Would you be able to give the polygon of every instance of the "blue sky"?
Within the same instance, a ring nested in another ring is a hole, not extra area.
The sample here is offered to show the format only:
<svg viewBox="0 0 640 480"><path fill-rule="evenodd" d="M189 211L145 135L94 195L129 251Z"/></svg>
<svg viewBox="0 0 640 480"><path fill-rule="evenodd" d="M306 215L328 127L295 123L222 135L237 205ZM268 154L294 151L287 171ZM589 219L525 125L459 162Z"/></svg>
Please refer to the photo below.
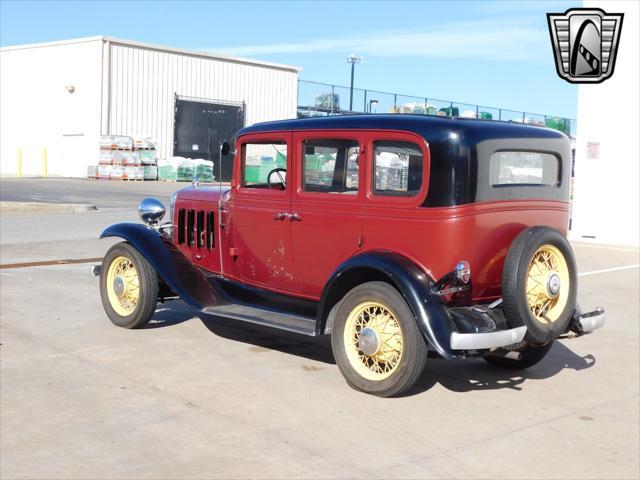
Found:
<svg viewBox="0 0 640 480"><path fill-rule="evenodd" d="M365 58L356 68L355 87L576 118L577 88L556 76L546 21L546 12L563 12L568 8L580 6L581 2L509 1L488 2L472 1L452 2L426 1L404 2L321 2L93 1L24 1L0 0L0 45L5 46L97 35L105 35L184 48L217 52L299 66L303 68L301 79L348 85L351 77L346 58L352 52Z"/></svg>

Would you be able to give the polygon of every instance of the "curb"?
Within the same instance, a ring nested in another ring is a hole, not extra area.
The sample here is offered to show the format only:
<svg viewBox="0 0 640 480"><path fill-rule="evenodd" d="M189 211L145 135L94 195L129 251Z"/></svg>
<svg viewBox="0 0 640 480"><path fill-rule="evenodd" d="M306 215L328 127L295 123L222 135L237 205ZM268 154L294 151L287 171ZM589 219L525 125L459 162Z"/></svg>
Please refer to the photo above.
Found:
<svg viewBox="0 0 640 480"><path fill-rule="evenodd" d="M54 203L27 202L0 201L0 211L3 213L11 212L36 213L84 213L93 211L97 211L96 205L84 204Z"/></svg>

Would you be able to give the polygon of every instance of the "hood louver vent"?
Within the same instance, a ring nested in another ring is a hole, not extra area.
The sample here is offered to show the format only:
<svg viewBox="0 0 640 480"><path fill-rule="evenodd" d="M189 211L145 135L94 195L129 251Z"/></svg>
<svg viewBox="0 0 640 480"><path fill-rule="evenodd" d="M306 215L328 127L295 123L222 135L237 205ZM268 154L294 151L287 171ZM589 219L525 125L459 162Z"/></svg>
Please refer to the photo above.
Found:
<svg viewBox="0 0 640 480"><path fill-rule="evenodd" d="M215 248L214 241L214 228L215 224L214 217L214 212L201 210L187 209L182 208L178 210L177 231L177 236L178 244L186 244L189 248L194 248L211 250Z"/></svg>

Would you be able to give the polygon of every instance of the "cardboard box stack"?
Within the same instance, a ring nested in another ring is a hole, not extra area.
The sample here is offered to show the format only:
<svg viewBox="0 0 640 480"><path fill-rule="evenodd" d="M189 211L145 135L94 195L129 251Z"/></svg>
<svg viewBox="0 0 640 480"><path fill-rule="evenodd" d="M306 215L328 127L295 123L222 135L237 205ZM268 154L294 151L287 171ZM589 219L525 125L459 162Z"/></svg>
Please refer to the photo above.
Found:
<svg viewBox="0 0 640 480"><path fill-rule="evenodd" d="M98 155L98 166L88 166L88 177L102 179L135 180L157 180L157 169L155 145L151 139L142 137L138 138L123 136L100 136L100 149Z"/></svg>

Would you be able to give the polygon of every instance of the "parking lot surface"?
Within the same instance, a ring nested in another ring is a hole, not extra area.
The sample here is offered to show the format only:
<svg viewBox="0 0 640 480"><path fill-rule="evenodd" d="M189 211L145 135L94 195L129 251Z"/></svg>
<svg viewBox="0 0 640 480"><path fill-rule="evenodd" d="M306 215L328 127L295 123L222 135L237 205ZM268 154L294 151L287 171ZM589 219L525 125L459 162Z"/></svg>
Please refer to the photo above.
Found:
<svg viewBox="0 0 640 480"><path fill-rule="evenodd" d="M89 276L89 263L0 269L0 408L0 478L579 478L639 478L640 441L640 275L638 250L587 244L574 244L580 276L579 301L586 310L602 304L608 313L605 328L579 339L558 341L543 362L523 372L496 369L480 359L454 362L430 359L416 389L402 398L382 399L358 393L345 384L334 362L328 338L309 338L198 314L180 302L161 304L148 328L130 331L113 326L102 311L97 280ZM0 264L102 256L110 242L95 240L101 228L115 221L135 220L138 200L154 193L166 201L178 184L143 184L144 193L124 184L110 185L109 191L95 194L90 182L59 180L52 194L47 181L25 180L24 191L45 190L56 199L64 189L82 204L93 198L98 212L79 214L2 216ZM2 179L0 199L4 200L7 182Z"/></svg>

